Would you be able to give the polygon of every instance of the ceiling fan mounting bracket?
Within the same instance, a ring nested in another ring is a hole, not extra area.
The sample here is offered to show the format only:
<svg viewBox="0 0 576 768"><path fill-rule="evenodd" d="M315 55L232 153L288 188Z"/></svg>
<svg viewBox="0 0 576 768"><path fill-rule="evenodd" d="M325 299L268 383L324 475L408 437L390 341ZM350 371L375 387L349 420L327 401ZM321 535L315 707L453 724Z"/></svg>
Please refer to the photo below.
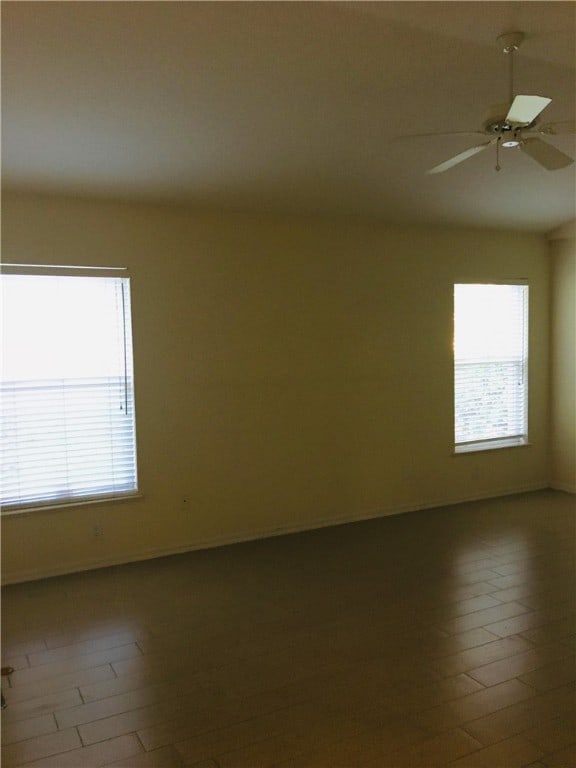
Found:
<svg viewBox="0 0 576 768"><path fill-rule="evenodd" d="M505 53L512 53L520 48L525 36L524 33L517 31L513 31L501 35L497 38L497 42L501 50Z"/></svg>

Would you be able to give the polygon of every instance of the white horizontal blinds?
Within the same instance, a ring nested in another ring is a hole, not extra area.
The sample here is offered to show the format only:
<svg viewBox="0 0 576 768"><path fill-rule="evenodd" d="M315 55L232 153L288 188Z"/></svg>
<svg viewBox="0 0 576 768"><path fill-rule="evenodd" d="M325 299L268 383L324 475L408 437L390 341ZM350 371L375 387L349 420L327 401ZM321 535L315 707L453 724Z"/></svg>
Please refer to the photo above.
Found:
<svg viewBox="0 0 576 768"><path fill-rule="evenodd" d="M527 432L527 356L528 286L517 284L456 284L454 295L455 414L455 445L505 440L523 442Z"/></svg>
<svg viewBox="0 0 576 768"><path fill-rule="evenodd" d="M137 488L129 278L123 277L101 277L92 272L89 276L35 275L3 274L0 278L2 285L1 469L0 500L4 506L26 506L134 492Z"/></svg>

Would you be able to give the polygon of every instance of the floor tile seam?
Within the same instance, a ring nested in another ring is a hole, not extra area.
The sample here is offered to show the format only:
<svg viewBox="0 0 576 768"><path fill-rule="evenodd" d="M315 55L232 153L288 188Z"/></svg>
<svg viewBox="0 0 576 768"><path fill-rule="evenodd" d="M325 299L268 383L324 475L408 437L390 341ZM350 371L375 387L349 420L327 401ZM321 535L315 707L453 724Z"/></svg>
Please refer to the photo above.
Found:
<svg viewBox="0 0 576 768"><path fill-rule="evenodd" d="M442 731L429 732L425 738L413 745L408 745L403 747L399 747L393 750L389 755L408 756L411 750L417 750L426 746L426 744L437 739L457 731L463 732L473 741L477 744L480 744L477 739L466 733L461 725L456 725ZM380 763L370 759L366 765L372 768L381 768ZM458 758L472 754L480 749L482 745L475 747L464 755L460 755ZM446 765L443 762L442 766ZM352 767L357 768L357 766Z"/></svg>
<svg viewBox="0 0 576 768"><path fill-rule="evenodd" d="M465 630L459 634L464 634L467 632L482 629L492 635L492 637L473 646L454 652L452 651L444 655L431 657L434 659L442 659L472 650L502 639L502 637L491 632L484 627L478 627L471 630ZM455 638L459 635L445 635L447 636L441 640L446 640L450 638Z"/></svg>
<svg viewBox="0 0 576 768"><path fill-rule="evenodd" d="M470 616L481 611L489 610L492 608L497 608L510 602L519 602L517 601L503 601L496 598L492 598L498 601L495 605L479 607L461 614L453 614L446 618L441 618L442 621L448 622ZM439 613L439 605L429 609L431 610L424 609L423 614L426 615L430 614L430 619L432 622L432 626L439 629L433 622L438 618L432 614ZM462 601L456 601L455 603L447 604L445 605L454 605Z"/></svg>
<svg viewBox="0 0 576 768"><path fill-rule="evenodd" d="M122 736L131 733L136 733L139 731L144 731L146 728L159 726L170 721L170 715L159 712L159 718L143 728L136 728L136 730L121 731L113 736L106 736L90 742L85 746L90 746L104 742L116 737ZM130 710L126 712L110 715L97 720L75 726L79 731L83 728L88 727L94 724L109 720L129 714L132 712L150 709L158 706L156 705L147 705L137 710Z"/></svg>
<svg viewBox="0 0 576 768"><path fill-rule="evenodd" d="M570 612L576 610L576 595L574 598L566 601L556 598L548 603L548 608L551 610L561 607L565 602L567 605L567 610L568 612L567 617L562 617L558 619L554 618L550 619L550 623L562 621L570 616ZM525 601L525 598L520 598L518 601L529 607L532 611L543 611L541 605L531 605ZM542 595L542 597L548 597L548 595Z"/></svg>
<svg viewBox="0 0 576 768"><path fill-rule="evenodd" d="M56 683L62 677L80 674L103 667L112 666L112 662L106 662L104 663L96 664L93 666L81 667L74 669L68 669L63 671L55 672L49 675L42 675L39 679L25 680L20 682L16 681L11 687L15 689L21 689L28 686L49 685ZM64 688L55 687L53 690L63 690Z"/></svg>
<svg viewBox="0 0 576 768"><path fill-rule="evenodd" d="M141 746L144 753L147 753L148 751L144 745L139 735L138 731L132 731L134 732L129 732L134 735L140 745Z"/></svg>
<svg viewBox="0 0 576 768"><path fill-rule="evenodd" d="M557 748L551 751L544 750L546 757L541 758L544 759L542 760L552 757L557 754L563 752L567 750L573 750L576 754L576 739L565 746ZM572 766L567 766L567 768L572 768Z"/></svg>
<svg viewBox="0 0 576 768"><path fill-rule="evenodd" d="M146 688L151 687L150 680L143 680L141 685L118 692L110 694L102 695L97 698L90 698L85 701L85 695L80 691L82 697L85 705L94 704L108 699L142 690ZM80 687L89 687L92 685L97 685L109 683L113 683L117 681L124 682L126 681L122 679L132 677L129 675L117 675L110 679ZM174 678L165 681L167 685L174 683Z"/></svg>
<svg viewBox="0 0 576 768"><path fill-rule="evenodd" d="M497 741L493 742L488 745L482 745L480 741L481 746L468 754L468 755L472 756L477 753L484 750L490 749L510 740L522 735L523 734L517 733L519 734L508 735ZM461 725L460 728L471 738L478 742L478 739L469 733L464 725ZM444 765L443 768L448 768L462 758L462 756ZM529 768L530 764L535 761L531 760L531 763L523 765L523 768ZM544 754L544 750L537 746L538 745L533 745L542 752L542 756Z"/></svg>
<svg viewBox="0 0 576 768"><path fill-rule="evenodd" d="M56 675L48 678L44 678L39 681L23 683L20 685L12 685L9 687L16 691L28 686L32 686L49 682L50 683L57 681L60 677ZM14 703L28 702L34 699L61 692L70 690L79 687L74 685L70 687L56 688L38 696L26 697ZM93 667L87 668L92 670L101 668L110 667L115 676L111 680L116 679L117 677L111 663L107 663ZM77 673L81 673L87 671L86 668L63 674L67 675L73 675ZM102 683L106 681L98 681ZM88 683L90 685L96 683Z"/></svg>
<svg viewBox="0 0 576 768"><path fill-rule="evenodd" d="M207 730L199 730L194 735L187 738L176 741L171 741L165 744L156 745L151 749L146 751L153 751L169 744L175 746L182 743L230 728L247 723L270 714L283 711L297 705L293 703L284 707L277 708L246 718L238 720L227 720L225 724L217 727L208 727ZM167 719L139 729L135 732L143 745L144 732L150 729L174 723L176 728L180 727L178 720L171 719ZM308 703L308 698L302 702L298 702L299 704Z"/></svg>
<svg viewBox="0 0 576 768"><path fill-rule="evenodd" d="M82 702L80 706L84 705L88 702L86 702L82 693L81 686L77 686L75 690L77 690L81 701Z"/></svg>
<svg viewBox="0 0 576 768"><path fill-rule="evenodd" d="M572 632L564 636L556 637L550 641L547 637L544 641L540 640L534 640L530 637L526 637L527 634L535 629L541 629L544 627L532 627L517 633L521 638L532 645L536 651L541 645L550 645L551 642L560 645L565 645L569 648L576 649L576 632ZM507 637L511 637L511 635L507 635Z"/></svg>
<svg viewBox="0 0 576 768"><path fill-rule="evenodd" d="M541 560L545 562L547 557L549 557L550 550L569 551L569 546L562 546L559 541L557 545L547 546L545 545L538 549L534 552L527 555L516 558L512 560L508 560L504 562L500 562L500 565L504 566L519 562L528 562L536 560ZM493 554L490 559L505 557L505 555L497 555ZM514 552L521 553L523 549L514 550Z"/></svg>
<svg viewBox="0 0 576 768"><path fill-rule="evenodd" d="M530 637L526 637L527 633L532 631L533 628L529 628L531 629L523 630L515 635L511 635L506 637L519 637L530 643L535 650L542 644L532 639Z"/></svg>
<svg viewBox="0 0 576 768"><path fill-rule="evenodd" d="M539 648L535 647L527 650L525 649L517 653L513 653L506 656L483 665L466 670L466 671L476 682L483 683L471 674L493 665L503 663L511 659L531 653L539 650ZM551 660L542 660L542 664L519 674L514 675L508 679L518 678L522 675L526 675L544 668L548 666L565 660L573 655L567 645L567 652ZM490 687L501 682L505 681L501 680L494 683L484 683L485 687Z"/></svg>
<svg viewBox="0 0 576 768"><path fill-rule="evenodd" d="M40 714L54 714L68 709L72 709L78 706L82 706L82 704L78 704L70 706L68 705L61 707L49 708L42 711ZM10 724L27 720L40 715L27 715L25 714L21 717L17 717L7 720ZM16 707L21 704L27 704L35 699L24 699L13 703L12 706ZM11 706L10 702L8 702L7 710L8 714L7 717L10 718ZM68 691L78 690L75 687L70 689L64 689ZM5 716L3 719L6 721Z"/></svg>
<svg viewBox="0 0 576 768"><path fill-rule="evenodd" d="M103 715L95 718L84 722L76 723L70 726L65 726L62 730L71 727L79 728L82 726L89 725L93 723L99 722L103 720L132 712L137 711L141 709L146 709L147 707L156 706L156 704L142 704L142 705L117 712L110 714Z"/></svg>
<svg viewBox="0 0 576 768"><path fill-rule="evenodd" d="M463 556L458 558L458 565L462 566L466 566L468 564L478 563L486 561L494 561L494 558L487 552L478 552L469 556ZM484 565L477 568L480 569L484 569L487 567L493 567ZM479 549L481 545L479 545L478 548Z"/></svg>
<svg viewBox="0 0 576 768"><path fill-rule="evenodd" d="M42 652L46 650L49 650L46 646L45 640L30 640L17 643L14 643L12 649L9 644L3 638L0 642L0 646L3 650L3 654L5 658L23 655L22 651L18 652L18 646L28 646L36 642L40 642L44 643L45 647L35 651L27 651L24 653L29 653ZM15 652L14 647L16 650Z"/></svg>
<svg viewBox="0 0 576 768"><path fill-rule="evenodd" d="M481 686L476 690L472 690L466 693L460 694L454 697L449 697L438 704L432 706L440 706L443 704L459 700L460 699L480 692L486 689L486 686L480 682L473 679L465 672L461 672L447 677L442 677L429 682L431 683L413 687L416 693L420 692L424 693L428 690L442 690L445 684L458 678L465 678L474 686Z"/></svg>
<svg viewBox="0 0 576 768"><path fill-rule="evenodd" d="M29 667L30 670L34 670L46 667L52 664L65 664L69 661L72 661L76 659L85 659L94 654L104 654L108 651L112 651L121 648L127 648L133 645L139 649L141 655L143 653L137 644L132 642L112 648L104 649L85 654L80 654L69 659L50 661L34 664ZM94 667L88 666L86 667L80 667L78 671L81 669L89 669ZM111 663L113 662L104 662L104 664ZM96 664L93 666L100 666L100 664ZM132 656L127 658L133 658ZM73 672L78 670L72 670ZM138 657L136 653L136 657Z"/></svg>
<svg viewBox="0 0 576 768"><path fill-rule="evenodd" d="M537 688L532 684L524 680L522 680L521 677L517 677L518 681L534 689L538 695L543 695L547 693L552 693L562 687L566 685L567 681L563 681L551 687L547 688Z"/></svg>
<svg viewBox="0 0 576 768"><path fill-rule="evenodd" d="M154 701L137 707L132 707L104 717L95 719L104 719L109 716L113 716L137 709L144 708L150 706L156 706L164 702L177 700L189 696L195 692L198 693L199 681L195 680L184 684L190 686L176 693L161 697L158 701ZM75 709L81 706L87 707L93 705L97 705L103 702L141 692L147 688L158 688L167 687L177 684L173 682L164 682L157 685L144 685L141 687L103 697L85 702L84 704L66 708L66 710L59 710L60 712Z"/></svg>
<svg viewBox="0 0 576 768"><path fill-rule="evenodd" d="M505 706L501 707L500 706L485 713L476 717L470 718L464 722L468 724L471 724L477 721L498 713L502 713L506 710L519 704L535 701L537 697L536 695L531 693L531 694L519 700ZM504 682L510 682L509 680ZM464 727L463 725L459 727Z"/></svg>
<svg viewBox="0 0 576 768"><path fill-rule="evenodd" d="M34 662L33 660L29 660L30 666L32 668L37 668L52 663L66 662L71 659L80 658L96 653L104 653L107 651L111 651L117 648L128 646L132 644L137 645L135 641L132 640L103 648L90 649L83 652L74 653L67 657L53 659L46 661ZM62 652L67 649L74 649L77 644L70 644L45 651L35 652L29 655L35 655L40 653L44 654L54 652Z"/></svg>
<svg viewBox="0 0 576 768"><path fill-rule="evenodd" d="M132 693L135 694L140 691L142 691L151 686L142 685L144 686L129 689L121 692L108 695L95 699L83 700L83 703L75 706L85 706L96 705L111 699L117 698L121 696L125 696ZM77 708L75 707L69 707L66 709L72 709ZM113 681L117 678L112 678Z"/></svg>
<svg viewBox="0 0 576 768"><path fill-rule="evenodd" d="M194 676L197 676L197 682L201 684L203 680L201 676L207 672L224 672L230 669L238 669L241 664L246 663L248 667L259 659L264 659L275 662L276 650L267 653L244 659L235 659L222 664L211 664L200 667L195 665L190 671ZM344 656L337 661L328 661L323 664L313 667L312 675L320 674L324 671L329 672L335 666L347 668L357 663ZM274 666L281 669L285 666L281 659L276 659ZM284 653L289 650L289 646L284 649L280 649L280 653ZM373 658L377 658L379 653L375 652ZM122 678L121 673L117 677ZM115 662L112 662L112 667Z"/></svg>
<svg viewBox="0 0 576 768"><path fill-rule="evenodd" d="M443 732L448 729L458 727L464 727L464 723L471 723L506 709L517 704L535 699L537 692L533 689L534 692L527 696L516 701L511 704L507 704L504 706L499 706L475 717L470 718L457 725L452 724L446 728L441 726L442 733ZM454 704L454 699L425 709L417 713L419 715L423 715L447 704ZM484 688L460 698L466 698L466 696L472 696L489 690L489 688ZM527 688L532 688L525 684L521 683ZM436 730L439 726L432 726ZM512 681L503 681L506 683Z"/></svg>
<svg viewBox="0 0 576 768"><path fill-rule="evenodd" d="M45 642L43 635L38 634L31 638L29 628L25 626L14 626L15 622L8 616L9 610L6 606L6 597L5 593L6 587L2 587L3 597L3 613L4 613L2 629L0 635L0 640L3 647L27 645L30 643L40 643ZM13 626L8 627L7 622Z"/></svg>
<svg viewBox="0 0 576 768"><path fill-rule="evenodd" d="M53 736L59 733L64 733L68 730L75 731L81 746L84 746L81 737L76 728L71 728L62 730L58 729L53 732L21 741L14 743L19 745L25 744L26 741L32 741L46 737ZM64 754L80 747L76 745L66 749L39 757L34 761L26 761L29 762L38 762L60 754ZM14 745L9 744L2 748L2 751ZM14 768L15 768L23 763L13 763Z"/></svg>
<svg viewBox="0 0 576 768"><path fill-rule="evenodd" d="M538 743L537 738L531 734L534 728L527 728L515 735L521 736L532 743L546 754L551 754L559 749L563 749L572 745L573 743L576 747L576 729L575 732L573 741L552 751L548 751L543 745ZM559 718L557 715L552 715L551 717L539 722L549 723Z"/></svg>
<svg viewBox="0 0 576 768"><path fill-rule="evenodd" d="M40 734L36 736L19 738L15 740L6 743L2 737L2 744L6 746L19 743L23 741L29 740L44 735L48 735L57 731L61 730L59 727L55 717L54 718L54 713L46 713L44 714L35 716L28 719L30 720L45 717L49 714L51 714L55 726L54 730L48 731L46 733ZM19 720L12 723L5 724L7 725L2 724L2 733L4 733L5 729L11 725L14 725L26 722L26 720Z"/></svg>
<svg viewBox="0 0 576 768"><path fill-rule="evenodd" d="M532 590L512 599L514 602L521 603L533 611L554 610L564 603L575 602L571 597L559 597L555 590L549 591L547 590L537 591ZM510 589L514 589L517 587L505 587L489 593L490 596L495 595L497 596L499 592L506 592ZM527 601L535 601L538 600L540 604L534 605ZM546 601L546 608L542 608L542 601ZM512 600L505 600L502 602L512 602ZM567 584L565 579L564 584ZM516 586L520 586L518 583Z"/></svg>
<svg viewBox="0 0 576 768"><path fill-rule="evenodd" d="M263 711L251 715L247 717L241 717L238 720L234 719L229 721L225 727L231 727L235 725L247 722L279 712L281 712L310 702L310 698L305 698L301 700L293 701L288 704L267 708ZM227 713L227 707L241 704L242 699L229 699L221 704L216 705L216 709L217 713ZM149 726L136 729L140 732L152 728L165 722L171 722L178 721L178 717L168 714L167 719ZM207 733L213 730L221 730L221 725L217 728L201 732ZM282 689L271 689L272 692Z"/></svg>
<svg viewBox="0 0 576 768"><path fill-rule="evenodd" d="M483 626L487 631L493 631L489 628L494 626L504 624L509 621L515 620L521 616L531 616L536 612L532 611L528 611L524 613L506 618ZM543 623L530 626L517 632L512 633L505 635L499 635L500 638L507 637L514 635L517 635L537 629L539 629L545 625L548 621L543 621Z"/></svg>
<svg viewBox="0 0 576 768"><path fill-rule="evenodd" d="M545 768L572 768L572 765L565 762L559 764L557 761L557 756L562 753L569 749L572 751L572 745L568 745L567 747L552 751L553 752L546 752L544 756L540 759L543 761ZM551 760L555 762L548 762Z"/></svg>
<svg viewBox="0 0 576 768"><path fill-rule="evenodd" d="M98 768L104 768L120 761L123 761L141 753L145 754L146 751L143 748L139 751L123 757L113 756L111 760L107 760L103 763L98 762ZM88 750L94 746L99 746L125 737L128 736L137 735L133 732L131 733L123 734L119 736L115 736L101 742L97 742L93 744L87 745L82 744L82 746L75 748L79 750ZM27 763L21 768L35 768L42 761L37 761L32 763ZM93 768L92 763L89 768ZM137 739L138 743L140 744L139 740ZM80 768L80 766L75 767Z"/></svg>
<svg viewBox="0 0 576 768"><path fill-rule="evenodd" d="M529 565L524 566L524 563L528 563L528 561L517 561L515 562L523 564L517 568L510 570L510 566L514 566L516 564L512 562L499 564L495 566L491 566L491 570L494 570L501 577L515 576L526 575L533 572L533 569L529 567Z"/></svg>
<svg viewBox="0 0 576 768"><path fill-rule="evenodd" d="M330 740L330 746L344 743L366 735L376 733L389 727L389 723L384 722L380 725L362 726L353 733L342 737ZM318 747L307 745L307 747L291 756L291 759L310 753L314 753ZM290 741L294 741L298 738L291 734L278 734L271 738L276 738L280 737ZM425 729L419 728L415 726L418 730L428 731L426 735L433 739L435 735ZM230 750L223 753L217 753L220 758L225 754L230 754L238 750ZM253 743L264 743L270 739L270 737L259 740ZM354 768L360 768L360 766L354 766ZM272 764L277 766L277 763Z"/></svg>
<svg viewBox="0 0 576 768"><path fill-rule="evenodd" d="M566 635L558 637L555 641L562 645L566 645L570 648L574 649L576 646L576 633L570 633ZM524 636L533 630L529 629L524 631L520 634L526 641L530 643L536 648L537 648L542 644L542 640L534 639ZM544 645L548 642L547 637L544 641Z"/></svg>
<svg viewBox="0 0 576 768"><path fill-rule="evenodd" d="M504 601L499 601L497 605L492 606L481 609L478 609L467 614L464 616L472 615L478 613L482 611L486 611L495 610L511 604L520 608L525 609L519 613L508 616L502 620L507 620L514 617L518 615L523 615L534 610L522 604L521 604L519 600L506 600ZM456 619L462 617L455 617Z"/></svg>
<svg viewBox="0 0 576 768"><path fill-rule="evenodd" d="M487 623L465 628L461 630L449 633L448 637L454 637L474 629L484 629L490 632L490 627L499 624L515 619L521 616L526 616L534 611L531 609L526 609L519 612L495 621L491 620ZM456 623L460 620L472 616L476 613L480 613L484 610L490 610L490 608L486 609L480 609L477 611L447 620L444 624L444 626ZM433 628L444 631L440 625L434 623ZM493 608L497 608L509 604L507 603L502 603L497 606L493 606Z"/></svg>
<svg viewBox="0 0 576 768"><path fill-rule="evenodd" d="M67 632L54 635L50 635L42 641L47 647L37 652L50 651L56 651L65 648L73 647L79 645L86 645L90 643L98 643L112 638L127 637L133 633L128 632L113 632L100 635L100 634L93 635L79 639L71 640L69 635L67 641L54 646L53 640L59 637L66 636ZM138 638L133 636L129 639L118 644L123 645L135 642ZM118 646L112 645L110 648ZM52 638L52 644L49 643ZM105 648L101 650L107 650Z"/></svg>
<svg viewBox="0 0 576 768"><path fill-rule="evenodd" d="M123 734L120 736L116 736L93 744L85 745L80 736L80 745L64 751L65 752L56 753L52 755L48 755L33 761L22 764L24 768L34 768L37 766L42 764L44 760L54 758L61 754L65 754L77 750L87 750L96 745L100 746L101 745L132 734ZM115 755L111 760L104 763L98 763L99 768L127 758L119 758ZM146 752L143 748L141 752ZM14 768L18 768L20 764L18 766L14 766Z"/></svg>
<svg viewBox="0 0 576 768"><path fill-rule="evenodd" d="M74 642L66 642L61 645L50 645L50 638L57 637L60 633L54 633L55 627L53 624L44 626L34 627L29 627L27 637L31 637L31 641L42 641L46 647L38 651L30 651L30 653L44 653L48 651L55 651L75 645L81 645L90 642L97 642L108 637L113 637L116 635L109 633L102 635L98 634L94 635L91 629L86 629L91 626L87 618L83 625L83 634ZM59 615L59 621L58 628L67 627L69 626L67 617ZM126 645L134 640L126 640L122 645ZM83 597L82 600L89 601L90 597ZM73 625L69 631L74 631ZM101 617L103 622L106 617Z"/></svg>
<svg viewBox="0 0 576 768"><path fill-rule="evenodd" d="M502 709L476 719L467 721L467 724L472 724L487 717L498 714L506 717L507 714L513 714L512 710L520 704L534 703L536 710L538 704L537 697L530 697ZM547 723L559 718L558 712L535 712L536 724ZM519 731L515 732L507 731L506 735L496 742L491 742L484 746L490 746L512 736L517 736L527 732L533 728L533 724L527 727L522 727ZM525 713L521 712L517 717L526 717ZM507 730L511 727L508 723Z"/></svg>
<svg viewBox="0 0 576 768"><path fill-rule="evenodd" d="M514 657L538 649L534 644L531 647L518 650L505 656L493 660L484 664L462 670L454 675L449 675L449 677L453 677L459 674L466 674L472 671ZM492 642L497 642L502 640L506 640L512 637L518 637L518 635L512 635L504 638L496 636L494 641L489 641L481 645L470 648L447 656L434 658L432 662L440 662L448 660L454 657L459 658L469 652L492 644Z"/></svg>
<svg viewBox="0 0 576 768"><path fill-rule="evenodd" d="M279 732L267 736L264 738L259 738L253 741L246 742L240 746L233 749L225 749L221 751L216 746L216 750L211 752L209 756L201 758L199 762L201 763L206 760L211 760L213 761L228 755L253 747L258 744L263 744L269 741L280 738L287 738ZM183 754L178 750L178 745L183 742L178 742L173 745L183 761L187 762L187 760ZM188 763L192 768L196 763ZM297 754L290 756L295 758L299 755ZM155 750L150 750L151 752Z"/></svg>
<svg viewBox="0 0 576 768"><path fill-rule="evenodd" d="M416 704L414 707L408 707L404 710L399 710L408 717L413 717L417 718L437 708L444 706L444 705L457 704L459 700L470 694L464 694L456 698L443 700L439 704L425 705L421 706ZM450 728L457 727L461 727L458 725L451 725ZM477 693L480 691L474 691Z"/></svg>
<svg viewBox="0 0 576 768"><path fill-rule="evenodd" d="M74 726L73 728L76 732L80 741L81 747L90 746L85 744L79 729L78 726ZM65 730L67 729L62 729Z"/></svg>
<svg viewBox="0 0 576 768"><path fill-rule="evenodd" d="M545 607L535 607L523 602L526 598L525 596L514 601L525 606L532 611L546 613L545 611L552 612L566 608L568 615L572 612L576 611L576 608L573 604L574 601L570 598L566 599L566 598L550 603ZM547 593L544 592L534 596L546 596Z"/></svg>
<svg viewBox="0 0 576 768"><path fill-rule="evenodd" d="M566 600L566 601L558 603L546 608L536 609L531 609L536 613L541 614L546 618L546 622L552 623L558 621L562 621L572 617L576 614L576 605L574 605L572 600Z"/></svg>
<svg viewBox="0 0 576 768"><path fill-rule="evenodd" d="M542 665L526 671L522 673L524 675L539 671L546 668L553 667L556 665L561 665L573 659L576 667L576 656L575 649L565 643L566 652L560 652L555 657L546 659ZM558 643L561 648L564 644ZM539 648L534 649L539 651Z"/></svg>
<svg viewBox="0 0 576 768"><path fill-rule="evenodd" d="M200 668L200 660L191 666L190 672L194 674L199 674L200 669L224 669L228 667L234 666L244 662L248 663L253 662L257 659L266 656L273 656L283 652L289 652L291 645L276 648L264 653L256 650L252 653L235 657L222 663L205 664ZM150 656L158 654L160 658L164 658L167 654L160 651L154 651L150 652L142 651L142 657L148 660ZM117 673L120 678L124 675ZM131 658L140 658L140 656L135 656Z"/></svg>

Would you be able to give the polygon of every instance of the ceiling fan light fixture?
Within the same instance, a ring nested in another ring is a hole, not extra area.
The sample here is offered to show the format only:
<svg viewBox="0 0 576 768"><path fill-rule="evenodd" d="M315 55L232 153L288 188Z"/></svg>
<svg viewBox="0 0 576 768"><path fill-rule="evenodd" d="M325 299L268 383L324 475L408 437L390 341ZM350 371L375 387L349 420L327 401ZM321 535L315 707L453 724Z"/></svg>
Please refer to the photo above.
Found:
<svg viewBox="0 0 576 768"><path fill-rule="evenodd" d="M520 140L515 138L513 139L506 139L508 140L502 142L500 146L507 148L511 148L519 146L521 142L520 141Z"/></svg>

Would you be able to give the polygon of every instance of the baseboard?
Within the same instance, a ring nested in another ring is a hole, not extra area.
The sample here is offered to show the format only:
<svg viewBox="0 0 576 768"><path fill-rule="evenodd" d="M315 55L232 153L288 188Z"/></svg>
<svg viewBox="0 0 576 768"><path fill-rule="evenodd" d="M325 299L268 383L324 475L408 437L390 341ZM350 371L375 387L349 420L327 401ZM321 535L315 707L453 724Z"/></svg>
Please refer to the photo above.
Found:
<svg viewBox="0 0 576 768"><path fill-rule="evenodd" d="M576 494L576 486L568 484L560 483L551 483L550 487L554 490L562 491L573 494Z"/></svg>
<svg viewBox="0 0 576 768"><path fill-rule="evenodd" d="M3 584L8 585L125 564L201 550L237 544L328 527L430 509L542 490L550 487L548 483L539 483L512 489L502 489L486 495L478 495L416 503L399 506L378 508L354 514L346 514L328 518L321 518L302 524L256 529L246 533L240 533L203 539L176 547L150 549L127 555L100 559L87 562L72 562L56 568L44 569L29 569L15 572L3 578ZM574 492L556 485L554 490L566 490Z"/></svg>

